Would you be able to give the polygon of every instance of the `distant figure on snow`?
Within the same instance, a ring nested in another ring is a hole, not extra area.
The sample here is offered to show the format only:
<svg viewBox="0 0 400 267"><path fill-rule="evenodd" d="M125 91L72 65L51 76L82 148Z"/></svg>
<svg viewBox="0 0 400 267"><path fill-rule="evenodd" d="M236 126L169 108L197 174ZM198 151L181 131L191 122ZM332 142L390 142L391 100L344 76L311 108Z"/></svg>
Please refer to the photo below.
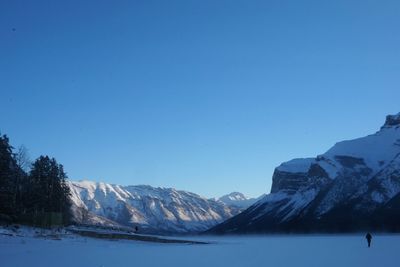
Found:
<svg viewBox="0 0 400 267"><path fill-rule="evenodd" d="M366 238L368 243L368 247L370 247L372 238L372 235L369 233L367 233L365 237Z"/></svg>
<svg viewBox="0 0 400 267"><path fill-rule="evenodd" d="M136 227L135 225L135 233L138 233L138 229L139 230L137 225Z"/></svg>

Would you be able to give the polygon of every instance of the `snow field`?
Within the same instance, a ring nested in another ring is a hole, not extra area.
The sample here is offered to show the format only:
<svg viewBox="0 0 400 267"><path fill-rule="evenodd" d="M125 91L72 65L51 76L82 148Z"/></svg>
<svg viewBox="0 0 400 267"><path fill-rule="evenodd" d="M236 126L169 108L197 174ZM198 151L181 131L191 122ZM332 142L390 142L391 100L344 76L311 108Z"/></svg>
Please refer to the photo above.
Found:
<svg viewBox="0 0 400 267"><path fill-rule="evenodd" d="M305 266L310 267L349 266L356 267L381 266L390 267L399 266L400 235L373 235L372 248L368 248L363 234L359 235L339 236L260 236L228 237L195 237L196 240L211 241L216 243L205 245L162 244L133 241L113 241L84 238L77 236L65 237L61 240L56 240L28 237L13 237L0 235L0 258L2 267L51 266L65 267L69 266L78 267L120 267L129 266L150 267L171 266L175 267L186 266L196 267L201 266L227 266L232 267L271 266L275 267L284 266Z"/></svg>

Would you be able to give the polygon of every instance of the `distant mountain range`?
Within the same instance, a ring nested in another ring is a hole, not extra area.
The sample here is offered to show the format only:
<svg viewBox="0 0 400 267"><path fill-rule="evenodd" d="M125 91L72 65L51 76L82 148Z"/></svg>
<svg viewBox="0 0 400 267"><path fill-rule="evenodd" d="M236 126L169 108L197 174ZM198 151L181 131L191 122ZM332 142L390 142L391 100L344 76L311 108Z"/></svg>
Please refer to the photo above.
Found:
<svg viewBox="0 0 400 267"><path fill-rule="evenodd" d="M263 195L257 198L250 198L239 192L233 192L231 193L223 196L218 199L220 201L224 203L229 206L234 206L238 207L242 209L246 209L247 208L265 196L266 195Z"/></svg>
<svg viewBox="0 0 400 267"><path fill-rule="evenodd" d="M296 159L283 163L274 170L271 192L246 210L211 229L208 233L253 233L264 232L268 233L283 232L343 232L372 230L379 231L400 231L400 114L387 116L385 123L377 133L368 136L352 140L337 143L325 153L314 158Z"/></svg>
<svg viewBox="0 0 400 267"><path fill-rule="evenodd" d="M246 198L240 193L233 193L223 197L219 200L211 199L207 199L191 192L176 190L172 188L157 188L145 185L131 186L122 186L89 181L81 181L79 182L70 182L69 184L72 194L71 198L73 205L72 209L75 222L86 224L109 226L124 226L133 227L138 226L141 233L155 233L159 234L178 233L192 233L205 231L211 227L216 225L237 214L254 202L253 199Z"/></svg>

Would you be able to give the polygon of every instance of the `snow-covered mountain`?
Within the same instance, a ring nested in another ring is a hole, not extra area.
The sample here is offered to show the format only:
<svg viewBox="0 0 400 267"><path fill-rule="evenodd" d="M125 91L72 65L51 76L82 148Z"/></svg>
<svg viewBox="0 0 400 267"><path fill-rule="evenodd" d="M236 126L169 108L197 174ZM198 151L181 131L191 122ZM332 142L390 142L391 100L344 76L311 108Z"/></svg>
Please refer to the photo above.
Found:
<svg viewBox="0 0 400 267"><path fill-rule="evenodd" d="M171 188L157 188L145 185L133 186L123 186L87 181L69 182L72 195L71 197L73 204L72 208L75 220L80 223L95 224L111 226L138 226L141 232L152 233L178 233L201 232L239 213L241 209L235 206L227 205L221 202L204 198L196 194Z"/></svg>
<svg viewBox="0 0 400 267"><path fill-rule="evenodd" d="M258 198L250 198L239 192L232 192L232 193L225 195L219 198L218 200L224 203L229 206L236 206L243 209L247 208L253 204L257 201L264 196L264 195Z"/></svg>
<svg viewBox="0 0 400 267"><path fill-rule="evenodd" d="M361 138L337 143L325 153L314 158L296 159L284 163L275 169L270 193L240 214L215 227L210 231L219 233L240 232L281 232L332 231L336 232L366 230L400 231L400 114L387 116L385 123L377 133Z"/></svg>

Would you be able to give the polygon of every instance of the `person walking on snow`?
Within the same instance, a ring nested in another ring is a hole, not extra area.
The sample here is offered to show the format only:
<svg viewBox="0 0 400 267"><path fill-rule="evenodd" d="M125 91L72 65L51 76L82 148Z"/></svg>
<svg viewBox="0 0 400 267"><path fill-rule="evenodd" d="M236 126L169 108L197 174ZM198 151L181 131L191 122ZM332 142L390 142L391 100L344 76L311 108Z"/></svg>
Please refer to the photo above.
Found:
<svg viewBox="0 0 400 267"><path fill-rule="evenodd" d="M365 237L366 238L368 243L368 247L370 247L372 238L372 235L369 233L367 233Z"/></svg>

